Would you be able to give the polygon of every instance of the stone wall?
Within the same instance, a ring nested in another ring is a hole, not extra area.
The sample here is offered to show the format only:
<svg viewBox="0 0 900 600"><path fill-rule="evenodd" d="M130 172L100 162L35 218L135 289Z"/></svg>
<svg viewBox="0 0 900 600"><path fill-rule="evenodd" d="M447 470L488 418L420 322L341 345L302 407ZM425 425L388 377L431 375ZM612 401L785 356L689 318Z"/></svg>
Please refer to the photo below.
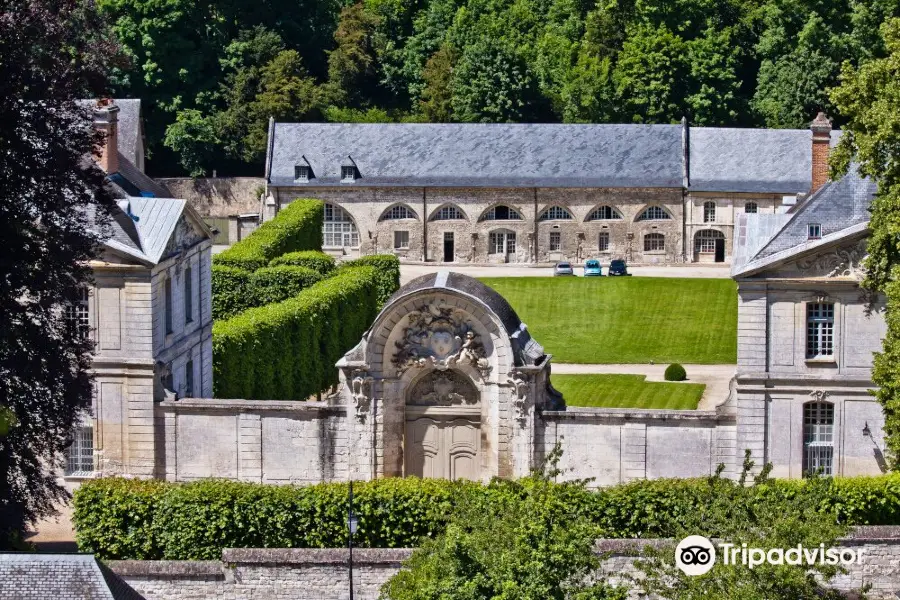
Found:
<svg viewBox="0 0 900 600"><path fill-rule="evenodd" d="M346 600L349 596L348 549L228 549L223 551L221 561L113 561L106 564L116 575L147 600L245 600L260 598L302 600ZM900 527L858 527L839 546L864 551L864 561L833 581L834 588L852 590L867 584L871 585L870 597L876 600L895 598L900 592ZM399 570L412 551L408 549L354 549L354 597L359 600L376 600L381 586ZM666 540L598 540L597 551L605 556L600 572L615 582L623 582L637 571L634 566L635 557L645 545L661 545Z"/></svg>
<svg viewBox="0 0 900 600"><path fill-rule="evenodd" d="M241 177L213 178L198 178L182 177L180 178L161 178L156 180L171 192L172 197L184 199L203 217L226 217L237 214L260 213L260 194L265 188L266 183L264 178Z"/></svg>

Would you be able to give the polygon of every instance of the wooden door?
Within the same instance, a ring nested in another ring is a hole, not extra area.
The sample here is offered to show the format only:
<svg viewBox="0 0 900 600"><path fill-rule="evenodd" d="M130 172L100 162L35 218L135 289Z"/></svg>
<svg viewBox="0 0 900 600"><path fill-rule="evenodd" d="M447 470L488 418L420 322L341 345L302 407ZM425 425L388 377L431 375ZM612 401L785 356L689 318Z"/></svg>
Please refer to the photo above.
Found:
<svg viewBox="0 0 900 600"><path fill-rule="evenodd" d="M425 416L408 420L406 424L405 451L406 476L433 478L480 480L480 426L478 420L467 417L429 417Z"/></svg>

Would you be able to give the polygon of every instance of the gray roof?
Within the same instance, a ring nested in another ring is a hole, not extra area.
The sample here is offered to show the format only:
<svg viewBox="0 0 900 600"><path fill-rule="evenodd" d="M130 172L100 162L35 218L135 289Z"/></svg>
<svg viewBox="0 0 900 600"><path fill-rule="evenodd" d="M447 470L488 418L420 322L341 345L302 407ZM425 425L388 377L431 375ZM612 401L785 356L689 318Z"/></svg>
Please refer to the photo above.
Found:
<svg viewBox="0 0 900 600"><path fill-rule="evenodd" d="M104 243L109 248L151 264L158 264L179 220L185 212L187 204L184 199L129 197L119 201L119 209L114 211L109 228L105 231L107 238Z"/></svg>
<svg viewBox="0 0 900 600"><path fill-rule="evenodd" d="M742 259L733 263L732 275L747 275L760 270L768 266L850 235L856 235L867 228L870 217L870 206L877 190L875 182L859 175L855 168L838 181L826 183L793 212L781 215L746 215L739 221L735 252L735 256ZM817 240L809 240L808 233L808 224L820 224L822 236Z"/></svg>
<svg viewBox="0 0 900 600"><path fill-rule="evenodd" d="M811 186L812 139L811 130L748 129L692 127L689 132L689 189L697 191L726 192L765 192L791 194L807 192Z"/></svg>
<svg viewBox="0 0 900 600"><path fill-rule="evenodd" d="M340 167L350 157L357 167L360 178L359 185L388 186L553 187L682 187L682 127L678 125L572 125L550 124L354 124L274 123L266 174L271 185L355 185L340 183ZM305 162L311 166L313 178L309 184L295 183L294 167Z"/></svg>
<svg viewBox="0 0 900 600"><path fill-rule="evenodd" d="M135 166L138 161L138 149L143 146L143 138L141 104L141 99L113 99L114 104L120 109L117 115L117 134L116 138L118 150ZM78 105L84 108L91 108L96 104L96 100L83 99L76 101Z"/></svg>
<svg viewBox="0 0 900 600"><path fill-rule="evenodd" d="M92 555L61 554L6 553L0 555L0 598L21 600L127 600L141 597L107 570L103 570Z"/></svg>
<svg viewBox="0 0 900 600"><path fill-rule="evenodd" d="M119 151L119 168L117 173L133 186L132 195L146 195L158 197L168 197L170 194L166 188L148 176L139 169Z"/></svg>

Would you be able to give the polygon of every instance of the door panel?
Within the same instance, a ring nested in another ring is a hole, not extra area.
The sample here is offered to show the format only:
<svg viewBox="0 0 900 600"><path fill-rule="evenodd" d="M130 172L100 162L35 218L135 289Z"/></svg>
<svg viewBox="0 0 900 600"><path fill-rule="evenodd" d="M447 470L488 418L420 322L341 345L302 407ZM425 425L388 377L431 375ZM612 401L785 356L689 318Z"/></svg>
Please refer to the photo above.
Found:
<svg viewBox="0 0 900 600"><path fill-rule="evenodd" d="M432 419L422 418L407 424L407 449L406 456L407 474L429 478L441 478L445 477L441 455L441 447L442 433L440 423Z"/></svg>
<svg viewBox="0 0 900 600"><path fill-rule="evenodd" d="M480 426L476 420L449 417L437 419L429 417L421 417L407 422L405 450L406 466L406 475L419 477L480 480Z"/></svg>

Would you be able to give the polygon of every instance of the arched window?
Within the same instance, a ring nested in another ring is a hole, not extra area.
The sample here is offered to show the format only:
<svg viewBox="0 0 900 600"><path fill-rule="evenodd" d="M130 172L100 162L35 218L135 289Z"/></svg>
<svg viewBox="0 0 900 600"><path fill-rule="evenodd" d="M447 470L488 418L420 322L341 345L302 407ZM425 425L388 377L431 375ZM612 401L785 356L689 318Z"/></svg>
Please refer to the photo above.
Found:
<svg viewBox="0 0 900 600"><path fill-rule="evenodd" d="M803 427L804 452L803 457L803 471L804 475L817 471L824 475L833 475L834 405L828 402L811 402L804 404Z"/></svg>
<svg viewBox="0 0 900 600"><path fill-rule="evenodd" d="M748 214L754 214L758 212L758 204L754 202L747 202L744 208L744 212Z"/></svg>
<svg viewBox="0 0 900 600"><path fill-rule="evenodd" d="M437 208L431 219L432 221L453 220L466 220L465 214L457 206L450 204Z"/></svg>
<svg viewBox="0 0 900 600"><path fill-rule="evenodd" d="M706 223L711 223L716 221L716 203L711 201L706 201L703 206L703 221Z"/></svg>
<svg viewBox="0 0 900 600"><path fill-rule="evenodd" d="M417 218L415 212L407 206L403 204L396 204L385 211L379 220L382 221L390 220L411 219Z"/></svg>
<svg viewBox="0 0 900 600"><path fill-rule="evenodd" d="M666 220L671 219L671 216L662 208L656 205L647 207L638 217L636 221L657 220Z"/></svg>
<svg viewBox="0 0 900 600"><path fill-rule="evenodd" d="M714 254L715 252L717 239L724 239L724 234L719 231L706 229L708 230L704 230L698 231L695 236L695 251L699 253L710 254Z"/></svg>
<svg viewBox="0 0 900 600"><path fill-rule="evenodd" d="M644 252L659 251L665 251L665 236L660 233L649 233L644 236Z"/></svg>
<svg viewBox="0 0 900 600"><path fill-rule="evenodd" d="M570 220L573 218L570 212L564 208L559 206L551 206L543 211L539 217L539 221L554 220Z"/></svg>
<svg viewBox="0 0 900 600"><path fill-rule="evenodd" d="M481 219L482 221L503 220L522 220L522 216L514 209L505 205L497 205L487 210L483 215Z"/></svg>
<svg viewBox="0 0 900 600"><path fill-rule="evenodd" d="M596 208L590 212L586 220L588 221L601 220L617 220L622 219L622 215L615 208L605 205Z"/></svg>
<svg viewBox="0 0 900 600"><path fill-rule="evenodd" d="M324 210L323 239L323 246L332 248L343 247L359 247L360 244L358 231L350 216L339 206L329 203L325 203Z"/></svg>

